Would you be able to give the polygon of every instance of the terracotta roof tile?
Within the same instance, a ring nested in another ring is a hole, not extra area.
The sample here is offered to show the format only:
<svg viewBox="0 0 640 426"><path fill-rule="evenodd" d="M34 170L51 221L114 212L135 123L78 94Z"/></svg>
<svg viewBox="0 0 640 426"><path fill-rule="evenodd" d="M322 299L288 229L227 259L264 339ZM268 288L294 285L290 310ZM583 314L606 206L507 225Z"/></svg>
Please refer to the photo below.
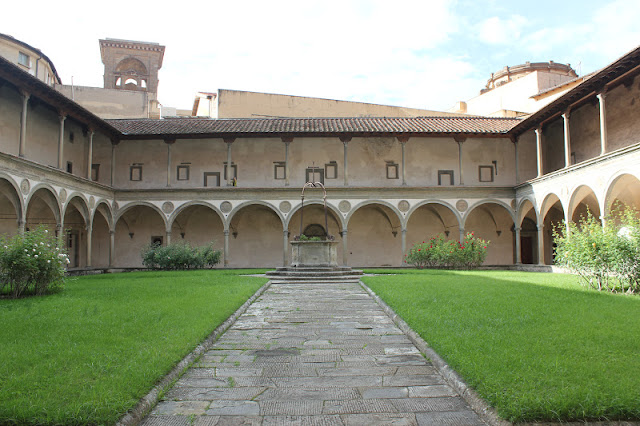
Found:
<svg viewBox="0 0 640 426"><path fill-rule="evenodd" d="M354 136L372 134L439 134L504 135L522 120L521 119L480 117L447 117L342 118L253 118L221 119L199 118L129 119L105 120L110 124L122 132L125 138L146 137L196 137L200 136L219 137L236 135L241 136L279 136L284 135L315 136L349 134Z"/></svg>

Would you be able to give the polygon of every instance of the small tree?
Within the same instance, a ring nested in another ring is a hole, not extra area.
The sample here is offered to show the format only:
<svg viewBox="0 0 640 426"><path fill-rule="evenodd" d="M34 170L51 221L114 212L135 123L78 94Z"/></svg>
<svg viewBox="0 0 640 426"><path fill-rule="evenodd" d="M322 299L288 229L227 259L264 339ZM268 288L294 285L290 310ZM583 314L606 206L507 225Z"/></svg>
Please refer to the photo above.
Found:
<svg viewBox="0 0 640 426"><path fill-rule="evenodd" d="M68 256L60 246L58 239L44 227L40 226L34 230L19 234L11 238L1 237L0 242L0 293L8 293L10 297L15 298L30 294L39 295L58 291L63 288L66 264L69 264Z"/></svg>

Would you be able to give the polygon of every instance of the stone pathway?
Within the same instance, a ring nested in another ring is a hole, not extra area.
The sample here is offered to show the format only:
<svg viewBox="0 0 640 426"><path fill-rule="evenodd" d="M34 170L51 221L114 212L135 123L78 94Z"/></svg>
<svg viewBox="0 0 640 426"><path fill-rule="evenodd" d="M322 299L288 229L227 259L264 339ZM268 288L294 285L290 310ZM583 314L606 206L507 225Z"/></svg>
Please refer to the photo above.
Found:
<svg viewBox="0 0 640 426"><path fill-rule="evenodd" d="M482 421L456 393L368 294L357 284L273 284L175 385L142 423L146 426L161 425L420 425L436 424L459 425L484 425Z"/></svg>

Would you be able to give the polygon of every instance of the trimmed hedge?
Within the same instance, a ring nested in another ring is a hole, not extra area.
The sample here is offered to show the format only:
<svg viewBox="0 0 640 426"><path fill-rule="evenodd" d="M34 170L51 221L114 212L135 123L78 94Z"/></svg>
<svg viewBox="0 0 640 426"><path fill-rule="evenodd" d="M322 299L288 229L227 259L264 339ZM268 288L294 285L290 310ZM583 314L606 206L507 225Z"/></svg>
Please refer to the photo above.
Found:
<svg viewBox="0 0 640 426"><path fill-rule="evenodd" d="M213 249L213 242L208 245L200 247L193 247L186 243L178 243L165 246L155 245L147 245L141 252L143 264L147 267L152 269L173 270L200 269L213 267L220 262L221 256L221 251Z"/></svg>

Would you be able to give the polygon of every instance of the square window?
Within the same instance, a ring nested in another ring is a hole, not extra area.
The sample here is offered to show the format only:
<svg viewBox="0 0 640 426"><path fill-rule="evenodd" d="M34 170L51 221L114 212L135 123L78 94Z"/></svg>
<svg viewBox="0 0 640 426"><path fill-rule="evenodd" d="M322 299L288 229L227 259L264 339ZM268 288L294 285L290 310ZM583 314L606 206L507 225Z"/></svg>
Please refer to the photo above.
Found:
<svg viewBox="0 0 640 426"><path fill-rule="evenodd" d="M204 186L207 187L219 187L220 185L220 172L204 172Z"/></svg>
<svg viewBox="0 0 640 426"><path fill-rule="evenodd" d="M236 164L232 162L231 167L233 172L232 179L235 178L237 179L238 178L237 171L237 166ZM228 163L224 162L224 180L228 180L227 173L227 164Z"/></svg>
<svg viewBox="0 0 640 426"><path fill-rule="evenodd" d="M177 166L177 180L189 180L190 178L190 167L191 166L182 164Z"/></svg>
<svg viewBox="0 0 640 426"><path fill-rule="evenodd" d="M386 164L386 175L387 179L398 179L399 177L398 168L398 164L392 161L387 161Z"/></svg>
<svg viewBox="0 0 640 426"><path fill-rule="evenodd" d="M99 172L100 164L92 164L91 169L91 180L94 181L98 181L99 179Z"/></svg>
<svg viewBox="0 0 640 426"><path fill-rule="evenodd" d="M494 166L479 166L479 181L482 182L493 182L494 180Z"/></svg>
<svg viewBox="0 0 640 426"><path fill-rule="evenodd" d="M337 162L335 161L330 161L329 163L325 164L325 175L326 179L337 179Z"/></svg>
<svg viewBox="0 0 640 426"><path fill-rule="evenodd" d="M31 67L30 56L22 52L19 52L18 61L19 64L29 68Z"/></svg>
<svg viewBox="0 0 640 426"><path fill-rule="evenodd" d="M274 165L274 179L286 179L286 166L284 162L275 162Z"/></svg>
<svg viewBox="0 0 640 426"><path fill-rule="evenodd" d="M142 181L142 165L133 165L131 166L130 167L130 181Z"/></svg>
<svg viewBox="0 0 640 426"><path fill-rule="evenodd" d="M438 173L438 185L441 186L453 186L454 184L454 174L453 170L439 170Z"/></svg>
<svg viewBox="0 0 640 426"><path fill-rule="evenodd" d="M306 170L305 179L306 177L306 182L314 182L312 183L319 182L323 184L324 184L324 169L319 167L308 167Z"/></svg>

